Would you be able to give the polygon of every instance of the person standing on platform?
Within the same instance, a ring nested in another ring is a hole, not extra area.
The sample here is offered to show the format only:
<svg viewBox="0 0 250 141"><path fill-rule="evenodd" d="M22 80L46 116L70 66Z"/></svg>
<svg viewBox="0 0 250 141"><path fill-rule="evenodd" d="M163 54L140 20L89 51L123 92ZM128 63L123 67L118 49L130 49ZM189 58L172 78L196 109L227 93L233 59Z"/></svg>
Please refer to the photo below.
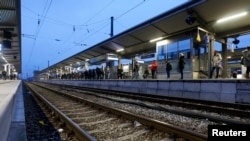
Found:
<svg viewBox="0 0 250 141"><path fill-rule="evenodd" d="M170 62L168 61L166 61L166 68L167 78L170 78L170 71L172 70L172 66Z"/></svg>
<svg viewBox="0 0 250 141"><path fill-rule="evenodd" d="M118 67L117 71L117 75L118 79L123 79L123 67L121 63Z"/></svg>
<svg viewBox="0 0 250 141"><path fill-rule="evenodd" d="M249 79L250 78L249 74L250 70L250 46L248 46L246 50L243 51L243 55L244 61L243 59L243 64L246 68L246 76L245 74L246 79Z"/></svg>
<svg viewBox="0 0 250 141"><path fill-rule="evenodd" d="M132 79L135 79L133 78L138 79L139 75L138 70L139 72L139 67L137 61L134 66L133 72L133 76Z"/></svg>
<svg viewBox="0 0 250 141"><path fill-rule="evenodd" d="M149 73L147 66L146 68L145 66L143 77L145 79L148 77Z"/></svg>
<svg viewBox="0 0 250 141"><path fill-rule="evenodd" d="M181 76L180 80L181 79L183 79L183 72L185 64L184 55L185 54L181 53L179 55L179 61L178 66L179 64L179 69Z"/></svg>
<svg viewBox="0 0 250 141"><path fill-rule="evenodd" d="M221 54L216 50L214 50L214 54L212 60L212 68L210 74L210 78L212 78L214 70L216 70L216 78L218 78L219 74L220 66L221 68L220 64L222 60Z"/></svg>
<svg viewBox="0 0 250 141"><path fill-rule="evenodd" d="M151 68L152 79L155 79L156 78L156 74L158 66L157 62L155 61L157 60L153 60L152 65L151 63L151 67L150 70Z"/></svg>
<svg viewBox="0 0 250 141"><path fill-rule="evenodd" d="M105 69L105 79L110 79L110 70L109 66L106 66Z"/></svg>
<svg viewBox="0 0 250 141"><path fill-rule="evenodd" d="M100 68L96 67L96 71L95 69L96 73L96 75L97 77L95 78L100 79L101 79L101 72Z"/></svg>
<svg viewBox="0 0 250 141"><path fill-rule="evenodd" d="M7 72L6 71L2 71L3 80L6 80L7 74Z"/></svg>

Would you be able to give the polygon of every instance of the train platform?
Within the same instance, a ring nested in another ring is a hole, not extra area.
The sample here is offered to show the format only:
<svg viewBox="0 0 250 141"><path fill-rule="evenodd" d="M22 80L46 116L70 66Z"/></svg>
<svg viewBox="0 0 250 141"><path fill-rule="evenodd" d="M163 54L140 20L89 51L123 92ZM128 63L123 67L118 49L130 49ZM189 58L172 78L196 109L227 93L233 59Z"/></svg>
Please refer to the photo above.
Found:
<svg viewBox="0 0 250 141"><path fill-rule="evenodd" d="M26 132L25 121L24 108L22 90L22 85L21 80L0 80L0 131L0 140L3 141L26 141Z"/></svg>

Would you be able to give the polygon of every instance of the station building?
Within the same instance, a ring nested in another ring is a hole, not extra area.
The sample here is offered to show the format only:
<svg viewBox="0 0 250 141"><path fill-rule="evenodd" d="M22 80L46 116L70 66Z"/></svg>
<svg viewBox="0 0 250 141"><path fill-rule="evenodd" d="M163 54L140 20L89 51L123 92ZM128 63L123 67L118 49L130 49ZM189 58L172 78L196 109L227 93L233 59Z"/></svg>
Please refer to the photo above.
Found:
<svg viewBox="0 0 250 141"><path fill-rule="evenodd" d="M180 77L178 66L179 53L183 53L185 58L184 79L208 79L211 68L211 61L214 50L218 50L221 54L223 59L221 63L220 78L232 78L232 74L236 71L238 75L236 78L244 78L245 68L239 63L242 52L247 45L238 48L239 38L249 34L249 22L250 15L248 9L249 1L244 0L237 4L232 0L224 0L220 1L212 0L198 0L196 1L189 1L179 6L149 20L93 46L36 73L36 79L61 79L63 74L74 74L81 76L83 72L96 69L96 67L100 68L105 73L103 78L117 79L117 69L122 63L125 79L131 79L133 75L133 69L136 62L140 65L139 74L141 80L143 75L146 69L150 72L150 65L153 60L157 60L158 64L157 75L157 79L166 79L165 62L166 60L170 61L173 67L171 74L171 79L179 79ZM107 76L107 69L109 73L107 78ZM210 9L214 9L212 13Z"/></svg>

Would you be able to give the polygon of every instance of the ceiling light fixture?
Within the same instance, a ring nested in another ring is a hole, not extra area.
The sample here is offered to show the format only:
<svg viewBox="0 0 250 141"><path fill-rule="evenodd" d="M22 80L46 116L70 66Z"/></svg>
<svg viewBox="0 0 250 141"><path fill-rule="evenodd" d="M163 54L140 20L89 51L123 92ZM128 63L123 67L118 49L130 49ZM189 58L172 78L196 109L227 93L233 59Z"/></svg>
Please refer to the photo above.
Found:
<svg viewBox="0 0 250 141"><path fill-rule="evenodd" d="M149 41L150 42L155 42L163 39L163 37L158 37L160 38L156 38Z"/></svg>
<svg viewBox="0 0 250 141"><path fill-rule="evenodd" d="M116 50L116 52L119 52L124 51L124 48L123 48Z"/></svg>
<svg viewBox="0 0 250 141"><path fill-rule="evenodd" d="M243 12L241 13L227 17L217 20L217 23L220 23L225 22L229 20L231 20L244 16L248 14L248 12Z"/></svg>

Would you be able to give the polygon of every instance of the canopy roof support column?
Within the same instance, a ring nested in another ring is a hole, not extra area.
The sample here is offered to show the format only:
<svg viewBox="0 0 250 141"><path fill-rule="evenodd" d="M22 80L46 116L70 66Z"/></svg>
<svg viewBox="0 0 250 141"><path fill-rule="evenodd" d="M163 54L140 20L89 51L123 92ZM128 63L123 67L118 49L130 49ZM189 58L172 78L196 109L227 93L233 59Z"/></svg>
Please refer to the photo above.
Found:
<svg viewBox="0 0 250 141"><path fill-rule="evenodd" d="M209 59L208 66L208 73L209 75L212 68L212 62L211 64L212 60L212 57L214 49L214 39L215 41L214 36L212 33L210 36L210 44L208 46L208 61ZM210 76L208 75L208 77L212 77Z"/></svg>
<svg viewBox="0 0 250 141"><path fill-rule="evenodd" d="M227 78L227 61L228 63L227 54L227 38L224 39L224 41L226 42L222 43L222 62L223 66L222 73L222 78Z"/></svg>

